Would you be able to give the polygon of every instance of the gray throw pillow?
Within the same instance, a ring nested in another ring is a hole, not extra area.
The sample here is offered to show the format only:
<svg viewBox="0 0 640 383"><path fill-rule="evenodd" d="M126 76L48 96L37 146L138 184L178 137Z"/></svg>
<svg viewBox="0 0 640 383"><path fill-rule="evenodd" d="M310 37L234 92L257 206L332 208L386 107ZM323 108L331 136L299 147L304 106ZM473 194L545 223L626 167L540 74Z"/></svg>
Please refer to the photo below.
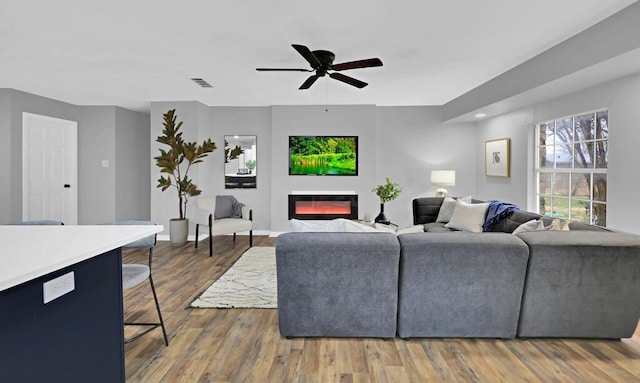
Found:
<svg viewBox="0 0 640 383"><path fill-rule="evenodd" d="M229 218L242 218L242 207L245 205L239 202L234 196L230 195L216 195L216 202L214 214L214 219Z"/></svg>
<svg viewBox="0 0 640 383"><path fill-rule="evenodd" d="M451 197L445 197L439 211L435 223L448 223L453 215L457 200ZM463 202L471 203L472 201L471 195L466 197L460 198Z"/></svg>
<svg viewBox="0 0 640 383"><path fill-rule="evenodd" d="M456 204L456 200L450 197L446 197L443 201L437 216L436 221L438 223L448 223L452 217L454 209Z"/></svg>

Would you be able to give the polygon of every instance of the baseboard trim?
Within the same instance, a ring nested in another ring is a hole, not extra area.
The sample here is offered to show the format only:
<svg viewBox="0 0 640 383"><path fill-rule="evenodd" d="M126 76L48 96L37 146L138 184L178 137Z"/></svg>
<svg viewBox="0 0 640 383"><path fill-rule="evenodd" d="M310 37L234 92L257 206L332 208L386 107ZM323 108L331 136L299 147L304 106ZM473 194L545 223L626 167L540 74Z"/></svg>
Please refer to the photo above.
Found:
<svg viewBox="0 0 640 383"><path fill-rule="evenodd" d="M254 236L260 235L264 236L268 236L273 237L272 232L268 230L254 230L253 233ZM157 238L158 241L170 241L170 238L168 234L164 235L158 235ZM187 238L187 242L191 242L195 241L195 234L190 234ZM208 234L199 234L199 241L208 238ZM248 236L250 232L247 231L243 232L238 232L237 235L240 236ZM231 234L224 234L227 235L233 235Z"/></svg>

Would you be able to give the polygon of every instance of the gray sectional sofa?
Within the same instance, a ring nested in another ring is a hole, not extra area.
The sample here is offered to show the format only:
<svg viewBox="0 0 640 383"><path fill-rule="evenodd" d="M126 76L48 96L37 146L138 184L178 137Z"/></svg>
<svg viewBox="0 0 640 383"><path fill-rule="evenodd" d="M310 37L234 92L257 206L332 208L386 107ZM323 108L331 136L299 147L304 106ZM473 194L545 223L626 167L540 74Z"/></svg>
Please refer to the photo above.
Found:
<svg viewBox="0 0 640 383"><path fill-rule="evenodd" d="M541 231L510 234L520 225L532 219L540 219L548 225L552 219L520 210L511 213L492 228L492 232L474 233L450 230L444 224L435 222L443 198L418 198L413 201L414 224L424 225L425 232L399 235L376 233L287 233L279 236L276 243L278 286L278 311L281 335L289 337L306 336L400 337L483 337L498 338L531 337L626 338L634 334L640 314L637 298L640 294L640 236L613 232L590 225L570 223L570 231Z"/></svg>

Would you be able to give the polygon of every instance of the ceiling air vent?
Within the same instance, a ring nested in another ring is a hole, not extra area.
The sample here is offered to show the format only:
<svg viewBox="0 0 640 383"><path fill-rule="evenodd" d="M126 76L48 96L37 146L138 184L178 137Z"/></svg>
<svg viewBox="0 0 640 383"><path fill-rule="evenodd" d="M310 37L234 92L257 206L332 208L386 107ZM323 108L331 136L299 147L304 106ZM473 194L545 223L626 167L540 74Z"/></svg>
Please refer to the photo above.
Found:
<svg viewBox="0 0 640 383"><path fill-rule="evenodd" d="M210 84L206 81L201 78L191 78L192 82L193 81L200 86L204 88L212 88L212 85Z"/></svg>

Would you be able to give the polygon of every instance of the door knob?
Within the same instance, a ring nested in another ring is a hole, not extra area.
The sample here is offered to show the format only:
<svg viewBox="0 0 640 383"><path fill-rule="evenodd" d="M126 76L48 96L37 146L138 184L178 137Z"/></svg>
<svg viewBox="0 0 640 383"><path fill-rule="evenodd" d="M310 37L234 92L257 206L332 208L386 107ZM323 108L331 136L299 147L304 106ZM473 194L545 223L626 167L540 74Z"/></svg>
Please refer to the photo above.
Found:
<svg viewBox="0 0 640 383"><path fill-rule="evenodd" d="M69 184L64 184L64 188L69 188L72 186Z"/></svg>

